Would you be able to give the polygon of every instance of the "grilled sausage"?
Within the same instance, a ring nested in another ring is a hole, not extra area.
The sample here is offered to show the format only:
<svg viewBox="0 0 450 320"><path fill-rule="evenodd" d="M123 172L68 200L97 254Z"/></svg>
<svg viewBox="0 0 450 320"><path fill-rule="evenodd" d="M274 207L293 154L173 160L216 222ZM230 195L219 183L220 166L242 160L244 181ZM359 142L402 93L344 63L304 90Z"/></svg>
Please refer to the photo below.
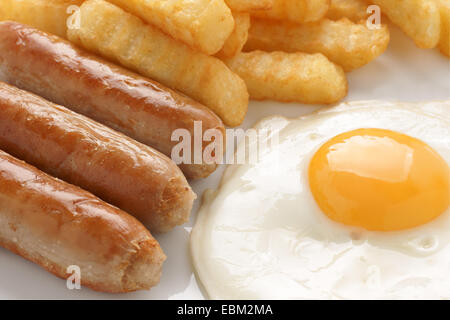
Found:
<svg viewBox="0 0 450 320"><path fill-rule="evenodd" d="M181 171L172 160L155 150L105 126L35 95L0 82L0 148L14 156L25 161L54 176L92 192L103 200L112 204L133 215L155 232L165 232L177 225L187 222L195 196Z"/></svg>
<svg viewBox="0 0 450 320"><path fill-rule="evenodd" d="M222 121L209 109L193 100L158 83L138 75L79 49L69 42L27 26L13 22L1 22L0 27L0 80L7 82L20 88L29 91L91 118L156 149L170 157L172 149L178 142L171 139L172 132L177 129L187 129L194 136L194 121L201 122L203 131L210 129L217 129L224 135L225 130ZM181 164L180 167L189 179L205 178L216 170L217 164L204 162L194 165L193 156L190 164ZM206 146L210 142L204 142L202 152Z"/></svg>
<svg viewBox="0 0 450 320"><path fill-rule="evenodd" d="M39 265L59 277L66 279L69 265L79 267L81 284L98 291L119 293L151 288L159 282L162 265L165 259L165 255L157 242L141 223L126 213L102 201L86 191L50 176L0 150L0 245L21 256Z"/></svg>

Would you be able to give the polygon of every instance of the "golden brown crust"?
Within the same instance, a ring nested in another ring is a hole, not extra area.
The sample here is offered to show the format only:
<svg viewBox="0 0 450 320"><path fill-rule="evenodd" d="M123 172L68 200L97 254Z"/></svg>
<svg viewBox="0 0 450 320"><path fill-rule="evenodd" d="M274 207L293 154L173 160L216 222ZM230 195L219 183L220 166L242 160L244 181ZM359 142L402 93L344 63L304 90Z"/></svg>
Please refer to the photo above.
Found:
<svg viewBox="0 0 450 320"><path fill-rule="evenodd" d="M155 232L162 232L184 223L188 220L195 195L189 186L180 169L169 158L153 149L85 117L60 106L51 103L39 97L0 82L0 148L52 175L79 186L133 215ZM167 205L167 198L172 199Z"/></svg>
<svg viewBox="0 0 450 320"><path fill-rule="evenodd" d="M57 276L64 279L68 277L67 268L72 265L80 266L82 284L95 290L109 292L126 292L150 288L158 283L165 255L157 242L141 223L126 213L102 201L86 191L47 175L35 168L1 151L0 153L0 245L13 252L37 264Z"/></svg>
<svg viewBox="0 0 450 320"><path fill-rule="evenodd" d="M222 121L209 109L197 102L156 82L138 75L78 48L69 42L27 26L13 22L0 22L0 79L85 115L158 150L169 157L172 149L178 142L171 140L172 132L177 129L187 129L193 136L194 130L194 121L201 121L203 131L216 128L221 131L225 130ZM180 166L188 178L204 178L214 171L218 165L202 163L203 164L187 164Z"/></svg>

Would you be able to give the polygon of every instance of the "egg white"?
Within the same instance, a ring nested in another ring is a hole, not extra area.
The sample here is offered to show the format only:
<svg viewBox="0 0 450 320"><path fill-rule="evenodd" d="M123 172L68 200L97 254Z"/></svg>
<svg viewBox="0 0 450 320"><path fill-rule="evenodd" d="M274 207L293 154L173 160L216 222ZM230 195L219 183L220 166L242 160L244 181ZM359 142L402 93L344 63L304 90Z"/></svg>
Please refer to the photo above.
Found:
<svg viewBox="0 0 450 320"><path fill-rule="evenodd" d="M430 223L413 229L397 232L370 232L336 223L323 214L311 194L308 181L308 168L311 158L321 145L336 135L359 128L376 128L393 130L422 140L437 151L446 162L450 164L450 101L414 104L365 101L341 105L293 121L278 116L266 119L256 125L256 129L271 129L279 134L279 145L267 146L257 164L229 165L218 190L206 192L191 238L191 249L194 265L199 279L210 298L219 299L434 299L450 298L450 209Z"/></svg>

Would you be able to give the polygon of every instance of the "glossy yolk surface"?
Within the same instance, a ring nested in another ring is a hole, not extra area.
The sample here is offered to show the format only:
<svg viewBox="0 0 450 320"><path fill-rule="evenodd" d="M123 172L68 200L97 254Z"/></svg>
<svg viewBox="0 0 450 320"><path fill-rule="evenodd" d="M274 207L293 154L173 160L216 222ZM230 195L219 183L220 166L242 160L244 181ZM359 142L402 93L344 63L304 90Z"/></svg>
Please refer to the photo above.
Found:
<svg viewBox="0 0 450 320"><path fill-rule="evenodd" d="M309 167L309 181L311 190L316 201L323 212L334 221L351 226L356 226L375 231L391 231L407 229L427 223L445 212L450 202L450 173L449 166L439 154L422 141L393 131L378 129L359 129L336 136L323 145L314 155Z"/></svg>

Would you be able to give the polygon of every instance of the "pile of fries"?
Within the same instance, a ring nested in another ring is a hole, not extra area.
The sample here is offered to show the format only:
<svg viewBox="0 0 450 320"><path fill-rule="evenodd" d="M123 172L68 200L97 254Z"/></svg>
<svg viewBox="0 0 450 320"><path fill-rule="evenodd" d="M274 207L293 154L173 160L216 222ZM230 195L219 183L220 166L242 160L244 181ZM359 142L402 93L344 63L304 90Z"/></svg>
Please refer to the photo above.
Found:
<svg viewBox="0 0 450 320"><path fill-rule="evenodd" d="M218 114L227 126L239 126L245 118L249 98L318 104L336 103L347 95L348 87L345 73L362 67L382 54L388 46L390 38L388 25L371 25L368 21L371 14L369 6L375 5L421 48L433 48L438 46L443 54L450 56L450 0L199 0L2 0L0 4L0 20L15 20L63 37L87 49L185 94L204 104Z"/></svg>

